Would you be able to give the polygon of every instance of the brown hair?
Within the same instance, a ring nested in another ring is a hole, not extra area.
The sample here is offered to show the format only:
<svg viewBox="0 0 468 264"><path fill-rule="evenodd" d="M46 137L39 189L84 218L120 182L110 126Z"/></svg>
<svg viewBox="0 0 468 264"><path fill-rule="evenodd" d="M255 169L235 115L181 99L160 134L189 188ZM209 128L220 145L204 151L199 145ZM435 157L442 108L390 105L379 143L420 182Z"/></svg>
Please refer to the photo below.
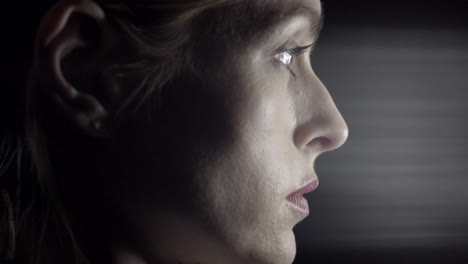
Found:
<svg viewBox="0 0 468 264"><path fill-rule="evenodd" d="M0 255L3 260L12 260L16 257L17 263L49 263L57 261L52 251L62 250L61 254L70 258L66 262L85 263L86 259L74 237L66 216L55 191L54 182L43 126L43 117L39 105L37 67L33 63L23 105L25 110L20 121L3 138L0 151L0 182L2 211L0 221ZM189 57L187 45L190 38L191 22L205 10L225 4L226 0L195 0L190 1L98 1L105 12L108 20L117 30L121 31L124 38L139 53L136 60L123 65L115 65L105 73L123 76L144 72L140 85L134 89L119 111L123 112L130 109L136 110L151 95L156 98L159 91L181 70L181 66Z"/></svg>
<svg viewBox="0 0 468 264"><path fill-rule="evenodd" d="M245 0L244 10L233 10L234 5L242 0L133 0L114 1L99 0L98 3L103 9L109 22L120 32L125 41L136 53L136 59L124 64L117 64L103 71L103 75L120 76L122 80L136 75L141 81L132 91L115 116L117 122L124 113L134 112L144 107L153 109L159 105L161 91L183 71L189 69L196 75L196 45L200 45L201 34L215 34L221 41L234 43L242 41L243 37L251 35L250 26L263 2L269 2ZM4 193L1 205L5 205L0 220L0 256L12 259L16 250L16 261L23 263L52 263L59 261L86 263L86 258L74 236L68 220L55 188L56 181L53 177L50 155L44 124L45 120L37 73L37 66L33 63L31 70L22 108L24 112L16 126L4 136L0 149L0 190ZM61 250L61 254L71 259L57 261L54 251ZM218 11L229 6L229 12L209 13L214 10ZM267 22L261 17L256 17L257 25ZM206 23L208 16L211 23Z"/></svg>

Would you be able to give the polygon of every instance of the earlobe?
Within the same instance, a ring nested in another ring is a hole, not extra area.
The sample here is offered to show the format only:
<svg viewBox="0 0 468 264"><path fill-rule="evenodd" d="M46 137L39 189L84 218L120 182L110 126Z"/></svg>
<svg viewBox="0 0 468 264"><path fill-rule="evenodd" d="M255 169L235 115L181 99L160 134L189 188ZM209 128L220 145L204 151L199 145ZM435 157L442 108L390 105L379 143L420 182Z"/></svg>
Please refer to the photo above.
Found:
<svg viewBox="0 0 468 264"><path fill-rule="evenodd" d="M97 56L102 48L102 37L106 22L104 12L95 2L85 0L77 1L60 1L47 12L42 21L37 36L35 50L37 67L42 88L66 119L70 120L77 128L86 134L93 136L101 134L102 128L100 124L109 116L108 110L101 99L106 96L105 92L107 89L95 83L101 67L105 64L104 59ZM90 35L89 32L98 32Z"/></svg>

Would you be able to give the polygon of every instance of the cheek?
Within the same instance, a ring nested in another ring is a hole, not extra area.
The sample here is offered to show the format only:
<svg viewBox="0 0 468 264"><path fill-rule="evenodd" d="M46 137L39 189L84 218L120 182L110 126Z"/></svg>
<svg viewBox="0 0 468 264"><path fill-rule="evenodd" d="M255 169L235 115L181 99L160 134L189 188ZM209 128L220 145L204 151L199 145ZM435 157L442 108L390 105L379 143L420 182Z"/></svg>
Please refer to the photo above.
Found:
<svg viewBox="0 0 468 264"><path fill-rule="evenodd" d="M271 251L278 250L286 244L290 247L294 240L291 229L297 220L290 218L285 205L285 198L292 188L298 181L296 168L295 151L292 139L292 129L294 125L294 120L290 97L286 87L277 83L264 81L255 83L251 86L243 86L246 97L236 109L226 114L226 119L234 122L232 144L220 146L206 146L207 151L200 150L200 164L205 164L197 168L198 173L195 178L199 191L198 207L212 221L213 225L228 243L237 247L242 251L262 246L261 241L269 241L268 248L262 250Z"/></svg>
<svg viewBox="0 0 468 264"><path fill-rule="evenodd" d="M294 249L294 238L292 234L292 228L296 222L296 219L291 218L285 205L285 198L292 185L292 174L291 161L285 151L266 138L260 140L248 140L232 149L228 153L224 153L215 158L199 177L200 189L199 209L209 219L210 225L226 244L233 248L242 255L258 255L273 256L275 252L284 254L284 248L288 247L288 252Z"/></svg>
<svg viewBox="0 0 468 264"><path fill-rule="evenodd" d="M219 197L216 201L219 207L229 205L233 211L243 211L242 215L247 216L249 220L255 221L256 216L260 218L264 215L273 214L276 206L282 202L285 190L291 186L289 176L294 165L295 150L292 138L295 121L292 100L287 87L287 81L271 75L270 71L261 74L261 70L252 70L256 75L246 75L248 79L235 88L243 96L226 115L226 120L232 120L232 143L227 146L222 146L213 156L217 157L214 168L211 172L206 174L215 191L207 192Z"/></svg>
<svg viewBox="0 0 468 264"><path fill-rule="evenodd" d="M251 135L259 134L259 136L278 137L284 138L292 135L293 130L296 123L295 108L293 99L294 95L294 81L288 71L279 66L272 65L264 66L263 64L249 71L255 73L248 75L240 85L244 87L246 100L240 105L237 117L245 127Z"/></svg>

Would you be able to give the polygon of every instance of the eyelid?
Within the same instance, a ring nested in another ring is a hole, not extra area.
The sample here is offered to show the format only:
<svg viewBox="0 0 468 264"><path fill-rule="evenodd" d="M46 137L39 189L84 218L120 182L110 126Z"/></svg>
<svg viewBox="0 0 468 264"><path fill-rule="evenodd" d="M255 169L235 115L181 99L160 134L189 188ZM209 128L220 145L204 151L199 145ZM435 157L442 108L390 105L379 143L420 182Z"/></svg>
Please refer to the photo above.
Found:
<svg viewBox="0 0 468 264"><path fill-rule="evenodd" d="M308 49L313 49L315 45L315 42L314 42L310 44L309 45L296 47L290 50L292 54L296 56L301 54L307 52Z"/></svg>
<svg viewBox="0 0 468 264"><path fill-rule="evenodd" d="M288 49L277 52L275 56L273 56L283 64L287 66L291 64L293 60L293 58L304 53L309 49L313 49L315 42L305 46L297 46L293 48Z"/></svg>

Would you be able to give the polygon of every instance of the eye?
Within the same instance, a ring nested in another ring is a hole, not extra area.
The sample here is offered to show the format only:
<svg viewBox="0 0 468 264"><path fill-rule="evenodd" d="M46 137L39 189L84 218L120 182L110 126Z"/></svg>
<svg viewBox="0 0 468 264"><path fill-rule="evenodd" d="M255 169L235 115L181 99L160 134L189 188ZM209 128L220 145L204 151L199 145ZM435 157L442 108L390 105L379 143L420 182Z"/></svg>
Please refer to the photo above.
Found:
<svg viewBox="0 0 468 264"><path fill-rule="evenodd" d="M274 58L282 64L286 66L293 76L296 77L295 73L293 72L289 66L292 64L294 58L306 52L308 49L313 47L315 43L312 43L312 44L305 46L296 47L285 51L283 51L275 55Z"/></svg>
<svg viewBox="0 0 468 264"><path fill-rule="evenodd" d="M281 63L287 66L289 66L291 64L294 54L293 55L290 49L289 51L285 51L280 53L276 55L275 54L275 59L276 59Z"/></svg>

